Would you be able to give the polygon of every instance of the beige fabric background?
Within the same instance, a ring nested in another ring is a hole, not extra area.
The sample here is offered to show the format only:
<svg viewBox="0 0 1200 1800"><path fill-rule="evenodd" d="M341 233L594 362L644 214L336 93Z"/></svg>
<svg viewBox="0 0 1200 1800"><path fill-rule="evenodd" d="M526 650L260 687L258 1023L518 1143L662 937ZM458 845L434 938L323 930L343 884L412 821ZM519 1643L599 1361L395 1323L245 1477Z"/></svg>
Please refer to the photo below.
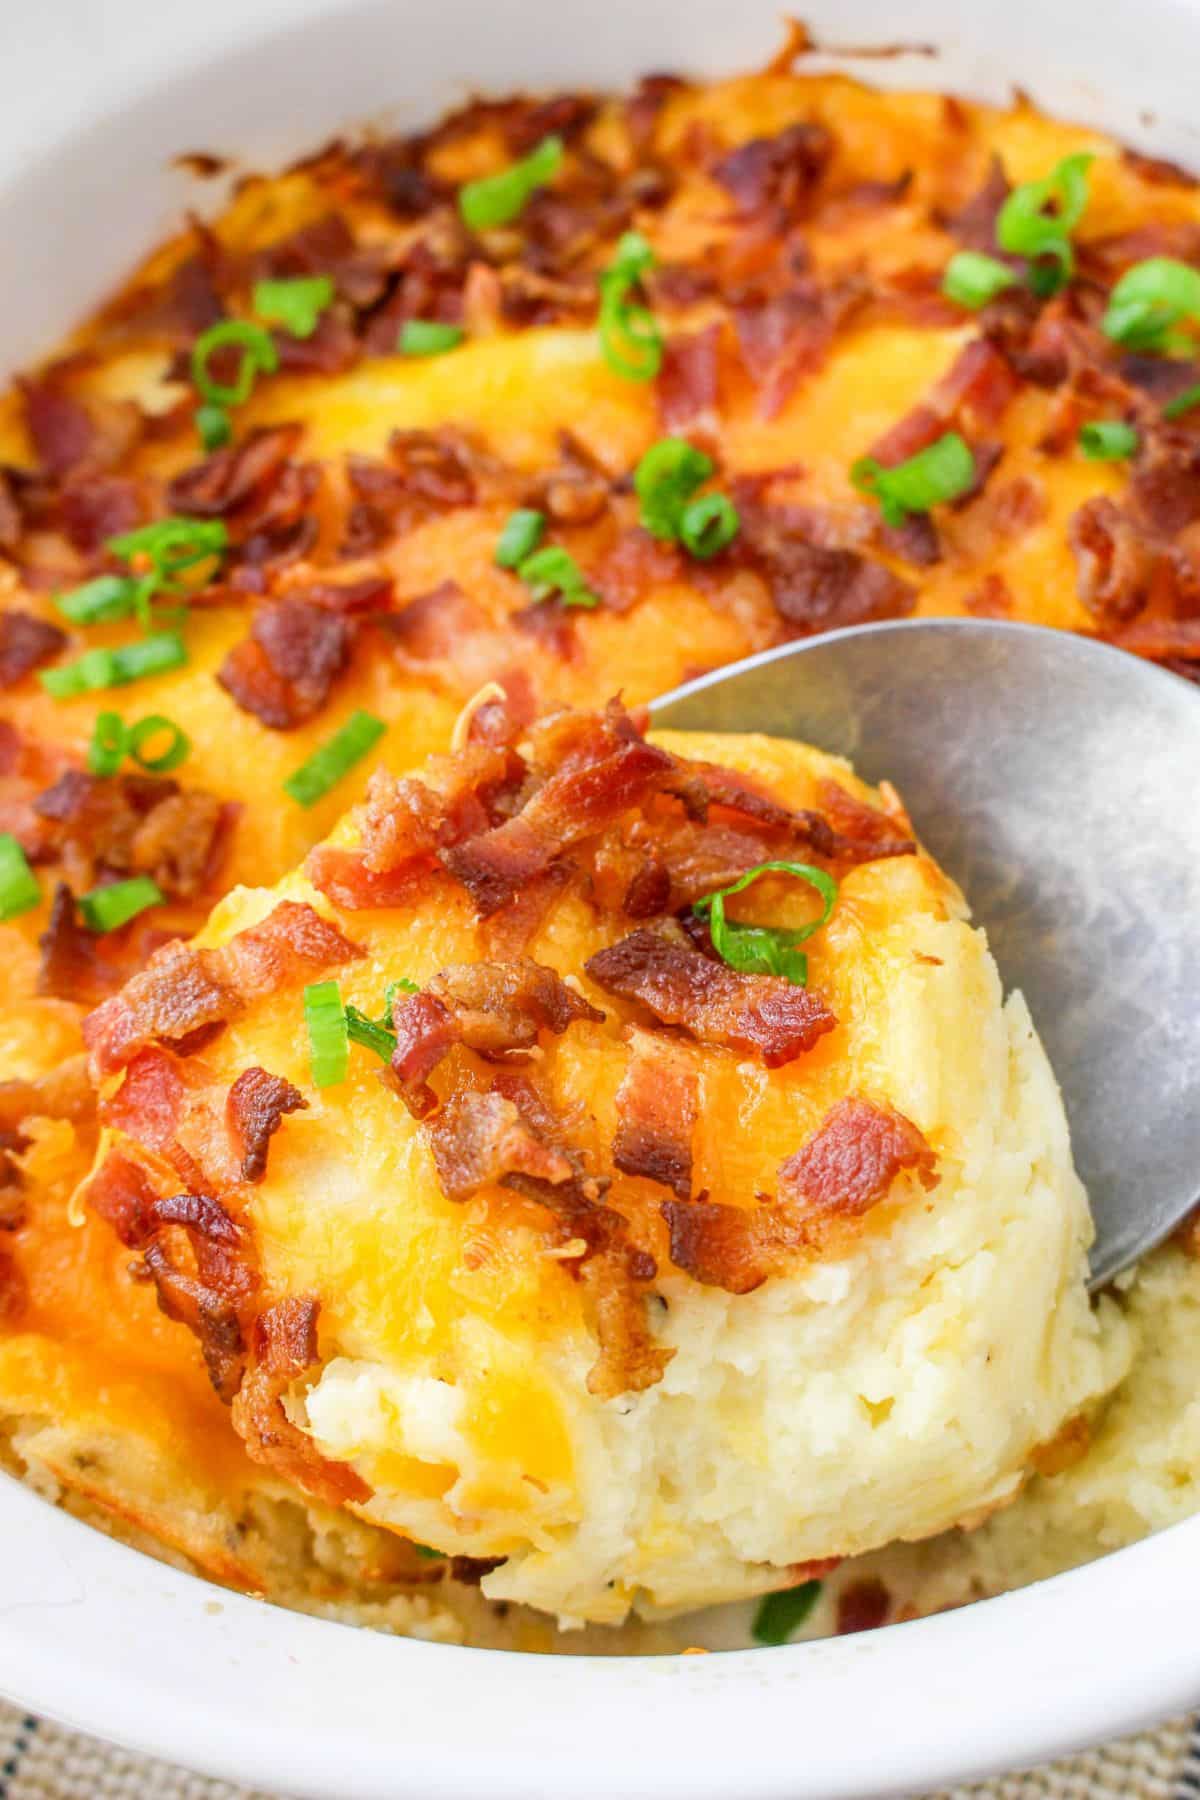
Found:
<svg viewBox="0 0 1200 1800"><path fill-rule="evenodd" d="M0 1702L0 1800L283 1800L274 1796L199 1777L165 1764L136 1757L29 1717ZM1200 1738L1192 1721L1183 1719L1119 1743L1028 1774L1009 1776L927 1800L1200 1800Z"/></svg>

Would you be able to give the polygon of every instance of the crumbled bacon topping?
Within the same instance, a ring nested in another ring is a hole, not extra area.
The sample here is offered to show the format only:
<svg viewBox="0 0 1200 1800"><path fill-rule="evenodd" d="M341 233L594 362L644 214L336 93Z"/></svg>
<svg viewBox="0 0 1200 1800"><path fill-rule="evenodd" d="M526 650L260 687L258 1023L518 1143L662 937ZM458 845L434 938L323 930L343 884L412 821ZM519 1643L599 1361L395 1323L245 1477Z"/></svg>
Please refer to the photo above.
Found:
<svg viewBox="0 0 1200 1800"><path fill-rule="evenodd" d="M98 776L71 768L34 800L34 812L46 825L44 853L59 859L70 884L79 892L91 887L105 875L150 874L168 898L194 899L215 877L232 822L231 809L202 789L183 790L173 779L137 774Z"/></svg>
<svg viewBox="0 0 1200 1800"><path fill-rule="evenodd" d="M320 1303L313 1297L299 1296L279 1300L256 1317L250 1334L248 1366L232 1404L233 1422L252 1458L297 1484L303 1490L332 1505L366 1501L372 1490L349 1465L323 1458L310 1437L291 1417L284 1403L298 1383L320 1365L317 1330Z"/></svg>
<svg viewBox="0 0 1200 1800"><path fill-rule="evenodd" d="M926 1190L937 1183L936 1158L918 1127L894 1109L854 1096L836 1103L812 1138L780 1167L778 1197L752 1208L705 1201L664 1203L662 1209L669 1228L672 1262L702 1284L718 1286L734 1294L748 1293L772 1276L786 1273L798 1257L818 1251L836 1222L853 1222L886 1198L899 1174L910 1170Z"/></svg>
<svg viewBox="0 0 1200 1800"><path fill-rule="evenodd" d="M644 1005L660 1023L684 1027L699 1040L759 1055L767 1067L778 1067L809 1051L821 1036L835 1027L836 1019L820 995L774 976L741 973L703 954L677 924L668 922L643 928L591 957L585 966L589 977L607 992Z"/></svg>
<svg viewBox="0 0 1200 1800"><path fill-rule="evenodd" d="M83 1033L97 1081L127 1065L144 1046L157 1042L181 1044L203 1027L219 1027L238 1014L249 1002L331 966L342 964L363 952L305 902L283 901L260 923L234 935L226 944L213 948L197 948L176 943L165 945L124 987L84 1020Z"/></svg>
<svg viewBox="0 0 1200 1800"><path fill-rule="evenodd" d="M629 1034L630 1058L616 1098L617 1125L612 1152L615 1166L625 1174L641 1177L669 1188L681 1202L690 1199L692 1180L692 1135L698 1114L698 1079L696 1067L685 1046L667 1035L632 1028Z"/></svg>
<svg viewBox="0 0 1200 1800"><path fill-rule="evenodd" d="M828 128L817 121L792 124L774 137L753 138L722 157L711 170L715 180L728 191L743 215L777 211L791 216L806 208L834 153L834 139Z"/></svg>
<svg viewBox="0 0 1200 1800"><path fill-rule="evenodd" d="M252 1066L241 1073L230 1088L227 1103L229 1125L242 1150L240 1177L250 1183L260 1182L266 1171L269 1140L279 1128L285 1115L307 1108L308 1103L294 1085L258 1066Z"/></svg>
<svg viewBox="0 0 1200 1800"><path fill-rule="evenodd" d="M398 994L392 1011L397 1043L391 1066L403 1099L415 1117L424 1117L437 1102L427 1083L430 1075L454 1045L462 1045L489 1061L526 1059L543 1031L559 1037L576 1020L600 1021L605 1017L548 967L524 958L509 962L461 964L442 970L417 995Z"/></svg>
<svg viewBox="0 0 1200 1800"><path fill-rule="evenodd" d="M16 609L2 609L0 613L0 689L13 686L34 670L49 661L67 645L67 634L56 625L33 614Z"/></svg>
<svg viewBox="0 0 1200 1800"><path fill-rule="evenodd" d="M217 678L238 705L273 730L291 730L315 715L325 704L336 678L344 671L349 657L353 629L348 619L319 602L289 595L265 603L256 610L249 637L229 651Z"/></svg>
<svg viewBox="0 0 1200 1800"><path fill-rule="evenodd" d="M191 516L228 518L247 506L279 480L302 435L302 426L287 424L252 429L236 443L219 450L174 478L168 489L167 500L171 510Z"/></svg>

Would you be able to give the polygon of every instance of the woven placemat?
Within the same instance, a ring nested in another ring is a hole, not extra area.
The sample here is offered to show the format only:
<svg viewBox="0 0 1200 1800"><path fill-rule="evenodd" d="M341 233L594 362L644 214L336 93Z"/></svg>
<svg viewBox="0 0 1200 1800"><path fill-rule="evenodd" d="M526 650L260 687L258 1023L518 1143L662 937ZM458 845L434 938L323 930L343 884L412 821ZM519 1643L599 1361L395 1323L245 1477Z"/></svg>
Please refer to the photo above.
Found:
<svg viewBox="0 0 1200 1800"><path fill-rule="evenodd" d="M0 1800L284 1800L278 1797L201 1777L161 1762L138 1757L24 1714L0 1702ZM1029 1773L1004 1777L930 1798L934 1800L1200 1800L1200 1723L1182 1718L1161 1728Z"/></svg>

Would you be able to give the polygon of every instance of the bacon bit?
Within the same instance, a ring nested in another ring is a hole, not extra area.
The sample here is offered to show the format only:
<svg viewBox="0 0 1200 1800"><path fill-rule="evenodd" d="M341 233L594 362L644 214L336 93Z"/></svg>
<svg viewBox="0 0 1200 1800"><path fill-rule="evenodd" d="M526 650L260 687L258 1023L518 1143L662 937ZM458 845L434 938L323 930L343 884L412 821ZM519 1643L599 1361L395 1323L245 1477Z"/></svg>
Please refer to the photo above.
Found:
<svg viewBox="0 0 1200 1800"><path fill-rule="evenodd" d="M202 1027L224 1025L249 1003L331 965L338 965L362 955L363 951L305 902L283 901L259 924L237 933L223 946L201 949L173 942L158 950L143 969L83 1021L83 1032L96 1082L126 1066L141 1049L154 1042L181 1043Z"/></svg>
<svg viewBox="0 0 1200 1800"><path fill-rule="evenodd" d="M91 460L96 452L99 435L96 423L87 408L52 379L45 378L37 380L20 379L17 385L23 399L26 423L39 462L52 477L59 480Z"/></svg>
<svg viewBox="0 0 1200 1800"><path fill-rule="evenodd" d="M571 431L563 430L559 434L559 457L557 463L531 483L523 497L531 507L546 512L554 522L565 525L581 525L591 523L598 519L609 502L612 484L606 471L581 441Z"/></svg>
<svg viewBox="0 0 1200 1800"><path fill-rule="evenodd" d="M944 217L939 223L961 246L997 256L996 229L999 214L1011 191L1001 158L993 154L984 184L958 212Z"/></svg>
<svg viewBox="0 0 1200 1800"><path fill-rule="evenodd" d="M670 920L655 928L642 928L620 942L592 956L585 965L588 975L606 991L645 1005L661 1023L686 1027L699 1040L758 1054L769 1068L795 1060L837 1023L821 996L773 976L740 973L701 954L678 925Z"/></svg>
<svg viewBox="0 0 1200 1800"><path fill-rule="evenodd" d="M263 275L279 278L327 273L332 279L338 296L360 310L377 304L386 290L391 251L384 245L358 245L344 216L332 210L266 247L257 262Z"/></svg>
<svg viewBox="0 0 1200 1800"><path fill-rule="evenodd" d="M624 119L635 149L640 152L646 152L653 142L659 117L668 100L674 95L683 92L687 85L683 79L671 73L652 73L642 77L623 107Z"/></svg>
<svg viewBox="0 0 1200 1800"><path fill-rule="evenodd" d="M494 459L468 433L448 425L434 430L395 430L389 439L388 449L393 471L403 493L439 510L474 505L480 498L480 482L498 478L500 470Z"/></svg>
<svg viewBox="0 0 1200 1800"><path fill-rule="evenodd" d="M337 375L352 367L361 357L361 347L350 325L343 319L328 311L321 316L313 332L307 338L299 338L281 330L271 334L278 353L280 370L294 374Z"/></svg>
<svg viewBox="0 0 1200 1800"><path fill-rule="evenodd" d="M440 852L443 865L466 887L479 913L486 917L514 902L525 882L544 873L572 844L605 828L642 799L675 764L672 756L644 742L618 707L603 718L567 715L561 728L578 739L573 754L556 758L558 765L516 817Z"/></svg>
<svg viewBox="0 0 1200 1800"><path fill-rule="evenodd" d="M216 678L240 707L274 730L290 730L312 717L324 706L336 678L347 666L352 639L350 623L324 606L291 595L264 603L255 613L250 636L230 650Z"/></svg>
<svg viewBox="0 0 1200 1800"><path fill-rule="evenodd" d="M1200 619L1142 618L1111 634L1109 642L1136 655L1172 664L1177 661L1184 665L1200 659ZM1188 673L1182 668L1176 672Z"/></svg>
<svg viewBox="0 0 1200 1800"><path fill-rule="evenodd" d="M295 1383L319 1366L318 1335L319 1302L313 1297L289 1297L270 1306L253 1321L248 1369L232 1404L233 1423L252 1458L300 1486L304 1491L334 1506L369 1500L372 1490L350 1466L322 1457L311 1438L289 1418L282 1402Z"/></svg>
<svg viewBox="0 0 1200 1800"><path fill-rule="evenodd" d="M228 1404L237 1392L245 1369L244 1322L259 1284L249 1239L217 1200L206 1194L184 1193L152 1201L144 1220L133 1220L132 1230L149 1233L139 1244L145 1268L155 1285L159 1307L167 1317L186 1326L197 1339L212 1383L219 1397Z"/></svg>
<svg viewBox="0 0 1200 1800"><path fill-rule="evenodd" d="M902 813L897 817L872 806L831 778L822 778L817 789L818 804L838 834L849 841L859 853L851 860L867 860L913 854L918 846L907 828L907 817ZM845 846L838 844L837 854L845 856Z"/></svg>
<svg viewBox="0 0 1200 1800"><path fill-rule="evenodd" d="M314 886L338 907L347 911L369 910L407 905L428 885L429 877L437 871L432 856L417 857L391 870L376 871L368 867L361 853L330 846L317 846L305 862L305 873Z"/></svg>
<svg viewBox="0 0 1200 1800"><path fill-rule="evenodd" d="M495 698L481 704L472 715L464 749L469 743L506 748L514 746L523 731L537 715L537 698L532 681L524 669L516 668L507 672L501 681L486 686L500 689Z"/></svg>
<svg viewBox="0 0 1200 1800"><path fill-rule="evenodd" d="M737 1294L750 1292L772 1276L785 1273L799 1255L818 1253L827 1239L832 1222L856 1219L886 1197L898 1174L912 1168L926 1190L937 1184L935 1157L917 1127L897 1111L853 1096L836 1104L807 1144L780 1167L780 1197L751 1209L710 1202L664 1202L662 1211L670 1232L671 1261L699 1282Z"/></svg>
<svg viewBox="0 0 1200 1800"><path fill-rule="evenodd" d="M508 623L539 643L558 660L566 662L574 660L580 651L575 621L566 615L561 606L551 601L543 601L532 604L509 615Z"/></svg>
<svg viewBox="0 0 1200 1800"><path fill-rule="evenodd" d="M602 556L591 577L591 583L600 594L608 611L624 612L659 589L683 579L683 561L676 546L657 540L639 526L620 533L611 548Z"/></svg>
<svg viewBox="0 0 1200 1800"><path fill-rule="evenodd" d="M233 819L229 808L202 789L182 791L173 780L140 775L96 776L71 768L34 800L34 813L49 825L46 852L59 857L76 888L93 886L98 874L150 873L169 898L193 899L214 876Z"/></svg>
<svg viewBox="0 0 1200 1800"><path fill-rule="evenodd" d="M1142 610L1150 595L1156 560L1154 548L1128 514L1108 496L1097 496L1085 502L1071 517L1067 536L1076 561L1077 591L1084 606L1107 629L1118 626Z"/></svg>
<svg viewBox="0 0 1200 1800"><path fill-rule="evenodd" d="M767 586L771 602L792 635L803 636L852 625L908 616L916 604L917 590L883 564L849 549L823 547L787 533L786 526L773 520L771 508L762 508L743 518L744 552Z"/></svg>
<svg viewBox="0 0 1200 1800"><path fill-rule="evenodd" d="M886 467L893 467L925 449L942 435L945 429L944 416L933 406L923 402L913 409L885 432L871 447L869 454Z"/></svg>
<svg viewBox="0 0 1200 1800"><path fill-rule="evenodd" d="M254 428L237 443L219 450L175 477L167 489L167 504L173 512L202 517L227 517L251 503L278 480L300 441L304 427L298 423Z"/></svg>
<svg viewBox="0 0 1200 1800"><path fill-rule="evenodd" d="M21 1270L10 1252L0 1249L0 1327L9 1328L17 1323L25 1309L28 1297L27 1285Z"/></svg>
<svg viewBox="0 0 1200 1800"><path fill-rule="evenodd" d="M13 1133L30 1119L43 1118L67 1120L78 1127L91 1122L95 1112L96 1096L88 1076L86 1056L82 1052L65 1059L45 1074L29 1080L14 1079L0 1082L0 1132Z"/></svg>
<svg viewBox="0 0 1200 1800"><path fill-rule="evenodd" d="M719 398L719 349L721 326L716 322L697 332L670 337L665 343L662 363L656 382L656 395L660 420L667 432L689 432L711 435L716 429Z"/></svg>
<svg viewBox="0 0 1200 1800"><path fill-rule="evenodd" d="M260 1183L266 1171L269 1140L281 1124L284 1116L298 1110L307 1109L308 1103L294 1085L257 1065L244 1070L230 1088L227 1103L227 1115L230 1128L242 1148L241 1179L250 1183Z"/></svg>
<svg viewBox="0 0 1200 1800"><path fill-rule="evenodd" d="M465 1201L485 1187L508 1184L512 1175L555 1186L576 1181L576 1166L564 1152L542 1141L529 1126L513 1101L494 1091L481 1094L469 1091L451 1094L426 1130L443 1192L453 1201Z"/></svg>
<svg viewBox="0 0 1200 1800"><path fill-rule="evenodd" d="M885 1624L891 1608L891 1596L885 1584L877 1578L867 1577L849 1584L837 1595L836 1635L845 1635L876 1629Z"/></svg>
<svg viewBox="0 0 1200 1800"><path fill-rule="evenodd" d="M508 963L472 963L451 966L436 975L418 995L398 994L392 1012L398 1045L390 1063L401 1095L414 1117L425 1117L437 1103L427 1079L453 1046L461 1044L488 1060L523 1061L537 1044L541 1030L560 1037L575 1020L603 1021L604 1016L545 966L524 958Z"/></svg>
<svg viewBox="0 0 1200 1800"><path fill-rule="evenodd" d="M834 1216L856 1219L885 1197L899 1172L912 1169L926 1191L938 1185L936 1158L919 1128L896 1109L853 1096L834 1105L815 1135L779 1168L780 1199L792 1209L804 1204L806 1220Z"/></svg>
<svg viewBox="0 0 1200 1800"><path fill-rule="evenodd" d="M676 1351L657 1344L648 1328L644 1297L639 1290L658 1273L652 1259L627 1245L613 1244L584 1259L578 1266L580 1280L592 1303L600 1355L587 1376L587 1390L601 1400L616 1399L626 1392L643 1392L658 1383Z"/></svg>
<svg viewBox="0 0 1200 1800"><path fill-rule="evenodd" d="M17 479L13 471L0 466L0 552L9 553L16 551L24 529L21 508L18 501Z"/></svg>
<svg viewBox="0 0 1200 1800"><path fill-rule="evenodd" d="M698 1114L698 1078L695 1064L685 1048L669 1037L632 1028L629 1034L630 1058L616 1097L617 1126L612 1151L615 1166L625 1174L651 1180L670 1189L680 1201L690 1200L692 1179L692 1135Z"/></svg>
<svg viewBox="0 0 1200 1800"><path fill-rule="evenodd" d="M74 547L87 554L98 551L109 538L134 527L142 519L142 506L137 486L131 481L116 476L73 480L63 487L60 498L60 510L66 535Z"/></svg>
<svg viewBox="0 0 1200 1800"><path fill-rule="evenodd" d="M1200 517L1200 443L1187 432L1160 427L1144 436L1130 479L1130 504L1133 515L1152 530L1166 536L1174 536Z"/></svg>
<svg viewBox="0 0 1200 1800"><path fill-rule="evenodd" d="M867 300L868 291L862 282L850 280L831 290L806 277L781 293L734 306L733 319L743 364L759 390L758 412L765 419L777 418L801 379L821 368L838 327Z"/></svg>
<svg viewBox="0 0 1200 1800"><path fill-rule="evenodd" d="M95 935L85 929L77 915L74 895L68 884L60 882L56 886L47 927L39 938L40 961L37 982L37 994L82 1004L96 1004L114 985L113 971L105 967L97 952Z"/></svg>
<svg viewBox="0 0 1200 1800"><path fill-rule="evenodd" d="M786 216L797 216L806 211L835 151L834 137L826 126L815 121L791 125L775 136L752 139L726 154L711 170L712 177L729 192L743 217L777 209Z"/></svg>
<svg viewBox="0 0 1200 1800"><path fill-rule="evenodd" d="M67 644L67 634L55 625L30 613L14 609L0 610L0 689L13 686L34 670L57 655Z"/></svg>

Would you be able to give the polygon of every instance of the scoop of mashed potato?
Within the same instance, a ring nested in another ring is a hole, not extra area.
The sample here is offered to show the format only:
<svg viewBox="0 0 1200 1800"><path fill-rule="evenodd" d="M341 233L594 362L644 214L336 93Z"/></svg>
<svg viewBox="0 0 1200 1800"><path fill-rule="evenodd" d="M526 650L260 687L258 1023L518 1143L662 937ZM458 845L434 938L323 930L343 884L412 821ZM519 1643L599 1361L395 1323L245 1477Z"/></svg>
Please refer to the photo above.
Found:
<svg viewBox="0 0 1200 1800"><path fill-rule="evenodd" d="M1085 1289L1091 1224L1055 1082L1020 995L1004 1000L994 963L954 884L914 842L900 804L816 749L760 737L642 736L613 709L543 722L515 743L481 713L474 742L405 781L378 773L366 806L278 890L236 890L190 949L170 951L92 1018L88 1033L107 1120L90 1198L144 1257L165 1309L194 1328L251 1453L310 1491L481 1571L484 1591L580 1622L681 1611L790 1585L818 1564L980 1521L1016 1496L1038 1451L1121 1378L1129 1350L1119 1330L1100 1332ZM774 865L717 909L695 903L764 863Z"/></svg>

